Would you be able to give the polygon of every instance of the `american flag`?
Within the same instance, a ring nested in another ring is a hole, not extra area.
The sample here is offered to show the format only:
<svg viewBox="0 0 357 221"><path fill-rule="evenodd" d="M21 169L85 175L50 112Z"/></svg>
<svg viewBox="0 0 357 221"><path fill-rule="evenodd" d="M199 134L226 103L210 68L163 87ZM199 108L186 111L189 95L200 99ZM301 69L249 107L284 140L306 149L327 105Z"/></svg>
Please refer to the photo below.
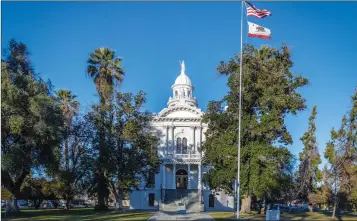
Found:
<svg viewBox="0 0 357 221"><path fill-rule="evenodd" d="M271 16L271 12L265 9L261 10L257 8L253 5L250 3L246 1L245 1L247 9L247 16L254 16L259 18L263 18L269 15L270 16Z"/></svg>

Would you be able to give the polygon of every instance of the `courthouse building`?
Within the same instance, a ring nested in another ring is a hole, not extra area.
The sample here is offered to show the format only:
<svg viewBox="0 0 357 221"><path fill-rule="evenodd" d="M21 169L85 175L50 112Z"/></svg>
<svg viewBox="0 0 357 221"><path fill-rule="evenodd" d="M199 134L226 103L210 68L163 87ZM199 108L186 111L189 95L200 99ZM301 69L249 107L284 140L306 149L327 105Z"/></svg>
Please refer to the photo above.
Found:
<svg viewBox="0 0 357 221"><path fill-rule="evenodd" d="M187 212L196 212L214 210L219 210L232 211L234 207L234 199L223 192L215 193L202 183L202 178L209 168L202 166L202 158L204 154L200 149L201 145L205 140L205 132L207 129L207 124L201 122L203 113L198 106L197 99L193 95L194 87L185 72L185 65L183 61L181 64L181 72L172 86L172 97L169 98L166 108L154 116L152 123L155 132L160 139L160 145L158 148L158 153L163 162L159 173L149 175L149 182L153 183L153 188L146 188L144 182L139 189L133 190L130 194L130 209L149 209L167 211L175 211L178 204L186 206Z"/></svg>

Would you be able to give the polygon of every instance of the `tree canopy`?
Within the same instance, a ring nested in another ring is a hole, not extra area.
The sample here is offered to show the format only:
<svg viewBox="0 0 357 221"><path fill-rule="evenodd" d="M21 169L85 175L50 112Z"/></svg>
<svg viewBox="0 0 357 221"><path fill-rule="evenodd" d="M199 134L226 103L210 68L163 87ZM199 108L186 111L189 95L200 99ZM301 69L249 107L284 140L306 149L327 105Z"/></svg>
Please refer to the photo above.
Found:
<svg viewBox="0 0 357 221"><path fill-rule="evenodd" d="M307 200L309 195L310 194L314 193L318 186L318 183L321 179L321 173L318 167L321 162L320 156L317 144L315 133L316 129L315 122L316 114L317 116L316 106L314 106L312 110L311 116L309 118L309 128L300 139L304 146L303 151L299 153L299 158L300 162L299 169L297 176L297 190L296 194L300 199ZM311 204L314 202L310 202Z"/></svg>
<svg viewBox="0 0 357 221"><path fill-rule="evenodd" d="M290 70L293 66L289 49L285 44L279 49L263 46L259 50L250 45L245 45L243 51L243 73L242 80L243 84L242 91L243 95L242 108L241 173L241 189L245 197L257 196L260 198L274 193L277 186L285 185L281 181L287 178L284 174L291 169L292 155L283 145L292 144L291 135L287 130L284 118L288 114L295 114L305 108L305 100L296 90L307 84L308 80L299 75L295 76ZM226 62L221 62L218 68L219 75L228 76L229 93L220 101L213 101L209 103L204 119L208 124L207 139L204 145L205 155L205 163L214 166L204 179L212 188L223 189L232 193L237 172L237 168L231 165L237 165L237 142L239 87L239 69L240 57L238 55ZM242 212L250 212L250 198L247 204L242 204ZM228 105L227 110L222 109L224 104Z"/></svg>
<svg viewBox="0 0 357 221"><path fill-rule="evenodd" d="M352 107L348 114L343 116L340 128L337 130L333 128L331 131L331 140L327 144L324 154L330 165L329 171L333 178L334 182L334 201L333 218L335 215L336 209L339 199L339 195L343 194L348 196L347 199L351 205L353 205L356 210L357 204L357 163L356 165L357 159L357 89L356 87L355 92L351 98Z"/></svg>
<svg viewBox="0 0 357 221"><path fill-rule="evenodd" d="M34 73L32 67L29 57L29 52L24 44L11 40L8 49L9 53L2 62L1 87L1 125L2 163L1 167L2 173L2 183L16 198L20 192L20 188L24 180L33 168L44 166L48 172L54 171L58 169L60 144L62 139L64 121L60 107L52 93L48 84L42 80L40 76ZM13 204L12 208L8 207L9 210L18 210L17 204Z"/></svg>

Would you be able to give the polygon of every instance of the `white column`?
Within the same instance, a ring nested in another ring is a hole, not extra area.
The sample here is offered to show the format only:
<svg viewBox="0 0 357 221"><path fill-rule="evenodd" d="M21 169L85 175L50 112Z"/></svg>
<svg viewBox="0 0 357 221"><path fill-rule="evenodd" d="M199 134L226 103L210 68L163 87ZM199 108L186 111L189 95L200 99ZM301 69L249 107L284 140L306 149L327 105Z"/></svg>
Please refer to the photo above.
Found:
<svg viewBox="0 0 357 221"><path fill-rule="evenodd" d="M191 179L191 171L190 164L188 164L188 184L187 189L191 189L191 181L190 183Z"/></svg>
<svg viewBox="0 0 357 221"><path fill-rule="evenodd" d="M173 151L174 156L176 153L175 143L174 130L174 126L171 126L171 134L172 144L171 144Z"/></svg>
<svg viewBox="0 0 357 221"><path fill-rule="evenodd" d="M201 151L202 149L202 139L203 133L202 135L203 129L203 128L204 127L200 126L200 145L199 143ZM202 153L200 150L200 155L202 158Z"/></svg>
<svg viewBox="0 0 357 221"><path fill-rule="evenodd" d="M176 165L174 162L173 166L173 170L172 172L173 174L173 178L172 189L176 189Z"/></svg>
<svg viewBox="0 0 357 221"><path fill-rule="evenodd" d="M163 165L162 169L163 167L162 171L163 175L163 187L165 190L166 186L166 164L161 164Z"/></svg>
<svg viewBox="0 0 357 221"><path fill-rule="evenodd" d="M192 151L195 151L195 126L191 126L191 139Z"/></svg>
<svg viewBox="0 0 357 221"><path fill-rule="evenodd" d="M198 164L198 189L201 189L202 188L201 179L201 164Z"/></svg>
<svg viewBox="0 0 357 221"><path fill-rule="evenodd" d="M166 146L164 151L164 155L168 155L167 154L169 151L169 126L165 126L166 134Z"/></svg>

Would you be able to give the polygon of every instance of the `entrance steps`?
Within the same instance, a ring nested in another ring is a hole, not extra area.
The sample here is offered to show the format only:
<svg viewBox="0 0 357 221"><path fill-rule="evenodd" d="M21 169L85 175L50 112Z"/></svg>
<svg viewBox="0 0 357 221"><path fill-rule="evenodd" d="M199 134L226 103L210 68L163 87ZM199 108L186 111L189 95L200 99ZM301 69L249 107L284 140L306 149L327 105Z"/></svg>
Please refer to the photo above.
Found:
<svg viewBox="0 0 357 221"><path fill-rule="evenodd" d="M187 212L200 212L201 210L201 191L197 189L189 189L191 190L183 189L166 189L164 195L165 196L160 206L160 210L163 211L172 212L176 212L180 206L181 208L183 204L184 205Z"/></svg>

